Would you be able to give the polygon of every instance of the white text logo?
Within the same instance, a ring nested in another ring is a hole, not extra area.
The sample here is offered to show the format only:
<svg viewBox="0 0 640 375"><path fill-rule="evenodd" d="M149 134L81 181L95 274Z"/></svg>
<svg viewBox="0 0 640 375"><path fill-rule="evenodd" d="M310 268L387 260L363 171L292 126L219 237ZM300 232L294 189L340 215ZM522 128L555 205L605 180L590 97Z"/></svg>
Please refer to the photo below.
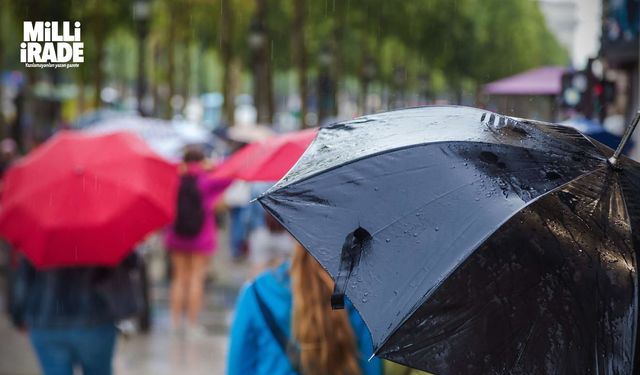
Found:
<svg viewBox="0 0 640 375"><path fill-rule="evenodd" d="M27 67L41 67L39 68L52 67L57 68L64 67L68 68L77 67L84 62L84 44L81 40L80 22L73 22L41 21L32 22L26 20L23 24L23 41L20 45L20 61Z"/></svg>

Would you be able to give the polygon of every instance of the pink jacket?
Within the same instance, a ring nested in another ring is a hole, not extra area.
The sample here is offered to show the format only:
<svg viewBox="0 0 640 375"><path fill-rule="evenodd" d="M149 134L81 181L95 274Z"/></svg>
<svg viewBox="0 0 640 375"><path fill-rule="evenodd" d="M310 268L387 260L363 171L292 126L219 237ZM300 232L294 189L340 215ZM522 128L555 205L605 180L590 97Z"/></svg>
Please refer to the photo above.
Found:
<svg viewBox="0 0 640 375"><path fill-rule="evenodd" d="M203 169L199 164L189 164L187 173L196 175L198 179L198 186L204 201L203 205L206 214L202 229L199 234L194 237L186 238L176 234L172 224L167 230L165 234L165 243L168 250L173 251L181 251L194 252L204 254L211 254L215 251L217 244L217 226L213 210L214 204L232 180L212 178L208 176L208 172Z"/></svg>

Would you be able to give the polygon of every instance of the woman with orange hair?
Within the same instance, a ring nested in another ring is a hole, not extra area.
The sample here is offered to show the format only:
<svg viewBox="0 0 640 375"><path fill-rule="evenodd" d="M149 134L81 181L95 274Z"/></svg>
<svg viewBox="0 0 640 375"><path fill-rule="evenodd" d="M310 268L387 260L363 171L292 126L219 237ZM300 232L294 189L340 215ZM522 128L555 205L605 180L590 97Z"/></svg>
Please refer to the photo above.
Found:
<svg viewBox="0 0 640 375"><path fill-rule="evenodd" d="M229 375L244 374L362 375L378 375L382 373L381 361L375 358L370 360L373 350L369 331L352 305L347 302L346 309L333 311L330 306L330 297L334 282L312 256L307 253L301 245L296 245L292 260L260 275L242 291L236 309L236 314L231 330L231 340L227 371Z"/></svg>

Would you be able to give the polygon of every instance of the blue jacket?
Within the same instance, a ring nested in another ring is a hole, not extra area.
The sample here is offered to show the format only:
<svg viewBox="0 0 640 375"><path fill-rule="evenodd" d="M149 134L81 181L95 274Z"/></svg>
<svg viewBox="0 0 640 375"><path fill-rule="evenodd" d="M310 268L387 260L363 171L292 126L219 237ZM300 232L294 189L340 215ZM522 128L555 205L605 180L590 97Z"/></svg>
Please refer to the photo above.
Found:
<svg viewBox="0 0 640 375"><path fill-rule="evenodd" d="M229 375L242 375L246 374L261 375L291 375L296 374L292 368L285 354L274 337L261 313L252 288L256 288L280 327L287 336L291 337L291 322L292 298L288 271L289 261L274 270L267 271L258 276L255 281L245 286L240 294L233 323L231 329L230 345L227 370ZM383 366L378 358L369 359L372 355L373 349L370 334L365 324L351 304L347 303L347 309L354 332L360 354L359 360L363 375L381 375Z"/></svg>

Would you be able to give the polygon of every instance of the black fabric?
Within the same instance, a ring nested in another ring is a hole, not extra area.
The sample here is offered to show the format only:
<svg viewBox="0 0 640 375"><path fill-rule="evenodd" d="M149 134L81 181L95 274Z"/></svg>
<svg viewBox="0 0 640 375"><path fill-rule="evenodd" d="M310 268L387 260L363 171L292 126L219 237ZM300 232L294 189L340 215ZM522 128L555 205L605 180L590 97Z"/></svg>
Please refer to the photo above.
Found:
<svg viewBox="0 0 640 375"><path fill-rule="evenodd" d="M177 199L178 199L177 206L176 219L174 225L174 229L177 234L186 237L193 237L199 234L202 228L205 218L205 214L202 195L198 187L197 175L186 174L181 177Z"/></svg>
<svg viewBox="0 0 640 375"><path fill-rule="evenodd" d="M143 271L143 260L137 253L131 253L117 268L107 269L102 269L102 274L98 276L96 283L96 287L99 293L106 301L112 317L116 320L121 320L136 317L141 315L144 309L145 300L144 296L146 284L143 279L146 276Z"/></svg>
<svg viewBox="0 0 640 375"><path fill-rule="evenodd" d="M134 252L116 267L68 267L44 270L38 270L24 258L20 259L20 264L12 284L11 315L14 325L32 328L57 328L91 326L116 322L121 319L135 316L141 312L140 308L143 304L139 270L140 259Z"/></svg>
<svg viewBox="0 0 640 375"><path fill-rule="evenodd" d="M271 333L282 350L286 355L293 370L299 374L303 375L301 367L300 352L297 343L292 338L288 338L287 336L277 323L270 309L266 305L255 284L250 288L252 289L261 313Z"/></svg>

